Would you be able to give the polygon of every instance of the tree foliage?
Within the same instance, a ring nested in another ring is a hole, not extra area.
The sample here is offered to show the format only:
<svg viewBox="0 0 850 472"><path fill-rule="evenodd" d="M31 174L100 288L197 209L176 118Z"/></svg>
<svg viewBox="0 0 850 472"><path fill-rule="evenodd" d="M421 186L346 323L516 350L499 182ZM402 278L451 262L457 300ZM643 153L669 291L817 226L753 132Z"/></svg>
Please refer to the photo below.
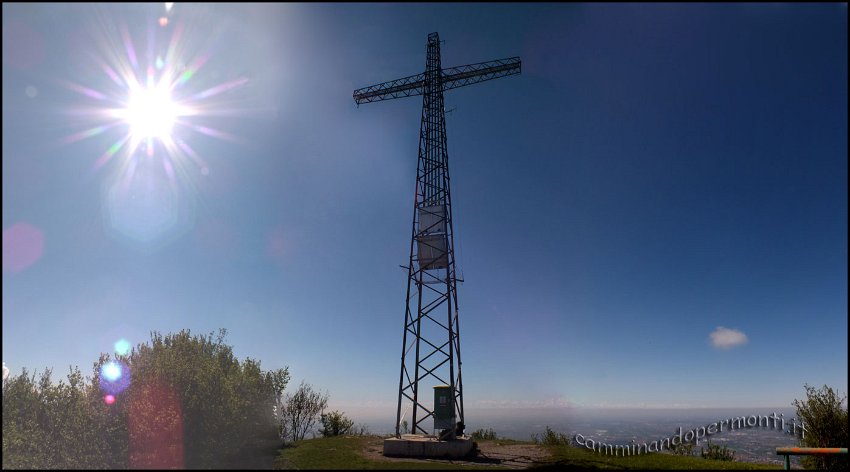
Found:
<svg viewBox="0 0 850 472"><path fill-rule="evenodd" d="M725 445L722 446L718 445L712 445L709 438L705 448L700 447L700 456L704 459L724 461L734 461L735 451L730 449Z"/></svg>
<svg viewBox="0 0 850 472"><path fill-rule="evenodd" d="M241 363L233 356L232 348L223 342L227 331L221 330L216 338L212 336L193 336L187 331L165 336L153 332L150 345L143 345L129 355L129 361L135 389L131 389L131 405L137 405L136 427L131 428L131 434L149 435L148 429L178 438L182 436L187 468L208 468L220 463L222 457L233 455L248 444L262 438L273 437L276 431L271 409L289 381L288 369L262 373L259 362L249 358ZM182 433L166 422L181 417ZM140 456L141 465L155 465Z"/></svg>
<svg viewBox="0 0 850 472"><path fill-rule="evenodd" d="M558 433L552 429L547 425L543 434L539 436L536 434L531 435L532 442L536 444L551 445L556 445L571 446L571 441L569 437L562 433Z"/></svg>
<svg viewBox="0 0 850 472"><path fill-rule="evenodd" d="M820 390L805 384L806 400L794 400L798 418L802 421L805 427L805 434L800 441L803 447L848 447L848 412L846 404L847 397L839 397L833 389L825 385ZM848 470L848 457L824 456L804 456L801 463L807 468L834 470Z"/></svg>
<svg viewBox="0 0 850 472"><path fill-rule="evenodd" d="M284 441L290 440L295 441L303 440L307 433L312 430L322 411L327 407L328 393L323 394L314 390L312 386L302 381L297 390L293 393L286 394L279 408L281 412L280 419L280 426L281 436Z"/></svg>
<svg viewBox="0 0 850 472"><path fill-rule="evenodd" d="M494 429L490 428L486 429L481 428L471 433L471 438L475 440L493 440L498 439L497 435Z"/></svg>
<svg viewBox="0 0 850 472"><path fill-rule="evenodd" d="M88 468L97 469L126 467L126 429L122 424L121 412L109 412L98 392L85 382L79 369L71 369L65 380L60 380L57 385L51 382L51 370L47 369L39 376L24 369L20 375L11 377L3 384L3 462L3 468L66 468L73 469Z"/></svg>
<svg viewBox="0 0 850 472"><path fill-rule="evenodd" d="M217 337L192 335L188 330L165 336L153 332L150 343L140 344L128 355L111 357L103 353L95 364L93 376L85 380L78 369L72 369L65 381L52 384L48 369L37 379L26 370L3 383L3 468L210 468L220 466L246 446L256 441L275 437L275 424L271 409L279 400L289 380L288 368L263 372L259 362L249 358L241 362L233 356L232 348L224 343L225 331L221 330ZM126 388L116 391L98 374L108 361L122 365ZM115 402L108 404L105 400L106 393L113 393Z"/></svg>
<svg viewBox="0 0 850 472"><path fill-rule="evenodd" d="M672 445L670 449L671 452L676 455L690 456L694 455L694 442L693 441L689 442L681 442L675 445Z"/></svg>
<svg viewBox="0 0 850 472"><path fill-rule="evenodd" d="M325 437L347 435L351 434L354 427L354 422L343 413L336 410L326 414L322 412L320 420L323 428L318 431Z"/></svg>

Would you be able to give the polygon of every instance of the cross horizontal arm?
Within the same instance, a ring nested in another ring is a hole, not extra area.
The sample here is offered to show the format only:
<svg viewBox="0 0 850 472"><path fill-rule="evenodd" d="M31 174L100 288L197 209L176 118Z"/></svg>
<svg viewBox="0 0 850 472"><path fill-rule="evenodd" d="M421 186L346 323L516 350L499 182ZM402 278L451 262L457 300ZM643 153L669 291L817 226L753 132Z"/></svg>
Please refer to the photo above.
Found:
<svg viewBox="0 0 850 472"><path fill-rule="evenodd" d="M509 58L442 69L440 81L444 91L485 81L521 73L521 61L519 57ZM425 73L419 74L355 90L353 94L356 104L360 104L425 94Z"/></svg>
<svg viewBox="0 0 850 472"><path fill-rule="evenodd" d="M442 71L442 79L443 91L447 90L520 73L521 71L521 61L519 57L508 58L444 69Z"/></svg>
<svg viewBox="0 0 850 472"><path fill-rule="evenodd" d="M357 104L411 96L414 95L421 95L424 91L425 73L415 75L355 90L353 96Z"/></svg>

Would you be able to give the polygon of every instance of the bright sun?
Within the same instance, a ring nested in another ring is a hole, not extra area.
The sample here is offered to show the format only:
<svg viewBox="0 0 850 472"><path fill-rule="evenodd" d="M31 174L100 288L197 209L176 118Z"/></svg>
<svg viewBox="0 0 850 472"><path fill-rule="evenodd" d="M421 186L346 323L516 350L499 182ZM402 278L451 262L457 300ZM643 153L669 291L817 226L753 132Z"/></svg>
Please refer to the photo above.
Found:
<svg viewBox="0 0 850 472"><path fill-rule="evenodd" d="M180 113L180 107L171 100L170 92L164 84L160 85L152 88L144 88L140 87L130 91L129 100L126 107L122 113L122 117L130 127L130 135L134 141L139 141L152 138L153 139L168 140L173 126Z"/></svg>
<svg viewBox="0 0 850 472"><path fill-rule="evenodd" d="M74 111L82 117L93 118L86 128L62 139L67 144L102 134L114 128L115 140L94 162L94 168L99 169L120 154L124 156L123 165L118 168L129 180L135 171L137 153L143 152L151 159L159 151L166 173L174 180L174 166L181 166L185 172L191 164L197 164L204 176L208 170L203 158L192 147L190 138L193 132L220 139L235 141L234 136L199 122L206 115L228 115L242 112L239 108L227 108L217 97L240 87L249 81L245 76L200 88L193 79L212 56L206 45L206 36L183 35L187 22L173 11L178 7L166 2L164 15L160 18L159 29L148 30L147 63L141 62L127 25L118 20L121 38L112 38L112 31L101 31L95 27L97 48L90 56L94 72L102 71L105 75L101 78L106 87L102 89L69 81L61 81L65 87L94 101ZM197 55L185 55L184 51L197 50Z"/></svg>

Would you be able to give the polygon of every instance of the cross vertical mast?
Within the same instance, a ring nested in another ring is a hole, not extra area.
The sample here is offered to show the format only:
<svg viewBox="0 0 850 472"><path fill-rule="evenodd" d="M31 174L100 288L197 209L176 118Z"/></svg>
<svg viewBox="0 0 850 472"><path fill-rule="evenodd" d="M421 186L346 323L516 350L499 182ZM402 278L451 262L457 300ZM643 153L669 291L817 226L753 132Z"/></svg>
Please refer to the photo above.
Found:
<svg viewBox="0 0 850 472"><path fill-rule="evenodd" d="M429 434L425 426L427 419L434 418L434 428L450 430L446 437L454 438L455 421L462 426L456 430L462 431L465 424L461 366L459 323L450 186L443 91L520 73L521 63L517 57L445 69L441 67L439 35L435 32L428 35L426 69L424 73L356 90L353 95L357 104L418 95L423 96L415 195L408 273L408 285L405 312L396 427L396 436L400 437L402 420L412 406L410 432ZM421 390L438 385L448 387L453 400L452 419L437 418L434 410L427 406L431 390Z"/></svg>

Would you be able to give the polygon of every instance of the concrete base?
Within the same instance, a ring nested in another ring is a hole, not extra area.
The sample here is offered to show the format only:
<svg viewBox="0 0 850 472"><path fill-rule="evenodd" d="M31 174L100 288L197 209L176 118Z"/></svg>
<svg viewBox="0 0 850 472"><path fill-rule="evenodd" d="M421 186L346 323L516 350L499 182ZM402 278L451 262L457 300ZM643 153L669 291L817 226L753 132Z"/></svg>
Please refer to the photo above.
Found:
<svg viewBox="0 0 850 472"><path fill-rule="evenodd" d="M387 456L404 457L458 458L464 457L471 453L474 445L472 438L464 436L451 441L438 441L434 436L414 435L404 435L400 438L389 438L384 440L383 451L383 455Z"/></svg>

